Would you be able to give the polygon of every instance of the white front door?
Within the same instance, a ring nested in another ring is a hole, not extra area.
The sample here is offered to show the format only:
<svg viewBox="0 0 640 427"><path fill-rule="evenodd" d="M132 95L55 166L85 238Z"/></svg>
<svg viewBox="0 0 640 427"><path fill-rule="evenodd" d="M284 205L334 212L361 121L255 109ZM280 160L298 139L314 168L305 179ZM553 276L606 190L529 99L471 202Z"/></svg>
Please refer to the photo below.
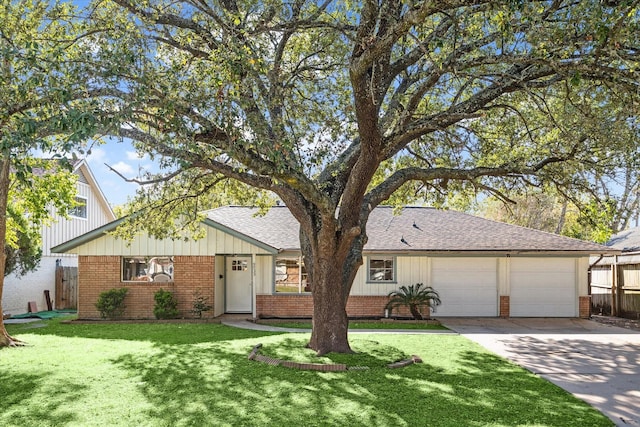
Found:
<svg viewBox="0 0 640 427"><path fill-rule="evenodd" d="M252 284L251 257L234 256L226 258L226 312L231 313L250 313L252 310Z"/></svg>

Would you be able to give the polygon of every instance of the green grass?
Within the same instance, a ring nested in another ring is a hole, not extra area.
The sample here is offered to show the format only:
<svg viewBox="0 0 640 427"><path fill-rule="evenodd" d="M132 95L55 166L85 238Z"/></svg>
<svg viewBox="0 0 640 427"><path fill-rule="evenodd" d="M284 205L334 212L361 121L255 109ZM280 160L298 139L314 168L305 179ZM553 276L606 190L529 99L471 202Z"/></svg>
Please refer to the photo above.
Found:
<svg viewBox="0 0 640 427"><path fill-rule="evenodd" d="M349 321L349 329L355 330L360 329L379 329L381 330L388 329L425 330L447 330L447 328L438 324L416 323L392 322L377 322L373 321L369 322L365 321ZM310 321L264 321L259 323L285 328L306 329L311 329L312 326Z"/></svg>
<svg viewBox="0 0 640 427"><path fill-rule="evenodd" d="M612 426L604 416L559 388L496 356L459 335L420 335L358 334L350 338L357 355L330 355L320 360L302 346L309 334L282 334L233 329L220 324L61 324L57 319L22 325L8 325L9 332L29 343L26 347L0 350L0 425L6 426ZM275 367L248 360L247 355L256 343L263 343L262 353L274 357L369 366L368 370L327 373ZM393 370L384 367L388 363L411 354L422 356L424 363Z"/></svg>

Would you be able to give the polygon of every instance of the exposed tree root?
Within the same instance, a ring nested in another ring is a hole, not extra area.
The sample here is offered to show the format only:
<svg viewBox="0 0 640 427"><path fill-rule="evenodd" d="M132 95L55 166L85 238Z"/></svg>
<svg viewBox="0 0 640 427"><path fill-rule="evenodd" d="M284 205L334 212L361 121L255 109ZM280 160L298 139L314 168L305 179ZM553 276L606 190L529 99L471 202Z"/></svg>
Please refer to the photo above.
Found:
<svg viewBox="0 0 640 427"><path fill-rule="evenodd" d="M11 336L4 330L0 335L0 348L3 347L16 347L25 346L26 344L25 342ZM5 328L3 326L2 329L4 329Z"/></svg>

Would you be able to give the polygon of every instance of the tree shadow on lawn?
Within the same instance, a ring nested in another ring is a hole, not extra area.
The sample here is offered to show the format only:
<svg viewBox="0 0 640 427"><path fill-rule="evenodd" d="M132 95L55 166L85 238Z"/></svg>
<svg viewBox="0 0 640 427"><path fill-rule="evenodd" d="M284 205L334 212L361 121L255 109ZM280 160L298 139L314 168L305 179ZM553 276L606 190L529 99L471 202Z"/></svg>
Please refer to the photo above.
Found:
<svg viewBox="0 0 640 427"><path fill-rule="evenodd" d="M151 356L124 355L113 362L140 378L142 393L155 407L148 415L164 425L323 426L345 425L354 426L487 426L535 425L540 426L610 426L610 421L595 414L590 407L553 385L489 353L468 351L456 354L458 369L445 369L426 363L393 370L381 367L367 370L335 373L303 371L271 366L247 360L247 354L256 343L255 339L224 343L215 343L176 347L161 344L157 346L158 353Z"/></svg>
<svg viewBox="0 0 640 427"><path fill-rule="evenodd" d="M2 399L0 409L0 426L28 426L45 425L58 426L73 423L77 418L74 412L64 409L68 402L73 401L81 397L87 387L78 383L66 382L58 383L54 390L47 386L43 386L46 382L43 375L18 373L11 371L0 369L0 395Z"/></svg>
<svg viewBox="0 0 640 427"><path fill-rule="evenodd" d="M155 344L173 345L201 343L249 338L270 335L280 335L284 332L264 332L234 328L219 324L211 323L189 323L185 324L175 323L156 323L152 322L146 323L106 323L96 322L95 324L63 323L54 320L43 327L35 329L27 329L22 325L9 325L8 332L19 338L21 334L52 335L63 337L70 337L151 342Z"/></svg>

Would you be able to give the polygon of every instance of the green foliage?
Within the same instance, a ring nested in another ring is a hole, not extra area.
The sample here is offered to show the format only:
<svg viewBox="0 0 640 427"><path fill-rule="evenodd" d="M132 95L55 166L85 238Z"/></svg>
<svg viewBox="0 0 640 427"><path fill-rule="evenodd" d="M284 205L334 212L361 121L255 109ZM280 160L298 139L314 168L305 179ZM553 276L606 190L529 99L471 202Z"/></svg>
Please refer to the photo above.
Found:
<svg viewBox="0 0 640 427"><path fill-rule="evenodd" d="M39 228L33 225L29 224L27 219L23 216L23 212L17 212L14 204L10 203L7 208L7 222L13 224L11 232L12 236L11 244L5 245L5 276L14 273L19 276L23 276L27 273L36 269L40 262L42 253L41 242L41 233Z"/></svg>
<svg viewBox="0 0 640 427"><path fill-rule="evenodd" d="M414 285L402 286L397 290L393 291L388 294L389 300L386 307L391 313L394 308L402 306L408 307L414 319L424 319L420 309L426 307L434 310L441 302L438 293L430 286L426 286L422 283L418 283Z"/></svg>
<svg viewBox="0 0 640 427"><path fill-rule="evenodd" d="M208 303L209 297L202 295L200 290L196 290L193 294L193 298L192 307L191 313L192 313L199 318L201 318L203 312L209 311L214 307Z"/></svg>
<svg viewBox="0 0 640 427"><path fill-rule="evenodd" d="M397 205L415 202L442 207L473 207L473 197L492 195L504 200L526 187L547 185L583 200L595 182L615 183L621 158L631 167L638 149L637 124L640 16L634 2L526 2L520 1L475 3L382 1L378 2L284 2L259 0L208 2L162 0L147 2L95 2L87 20L91 36L85 64L96 64L88 81L104 94L95 99L96 107L110 118L104 132L135 141L138 152L148 154L162 169L162 176L149 176L151 182L135 201L142 214L130 217L156 237L187 238L190 233L202 236L200 212L216 205L224 188L248 203L272 191L287 205L301 225L302 245L310 276L319 271L321 261L335 258L336 271L322 277L344 277L346 282L309 277L315 289L344 302L360 265L370 211L382 203ZM326 298L318 300L318 313L345 309ZM311 345L346 349L345 338L324 339L326 346L316 345L315 334ZM83 121L89 129L97 119Z"/></svg>
<svg viewBox="0 0 640 427"><path fill-rule="evenodd" d="M154 300L155 302L153 312L157 319L172 319L177 317L179 313L177 308L178 302L172 292L161 289L154 294Z"/></svg>
<svg viewBox="0 0 640 427"><path fill-rule="evenodd" d="M602 202L595 199L585 203L578 199L570 201L551 190L525 192L522 196L513 197L514 205L494 198L485 199L479 206L478 214L490 219L545 231L579 239L601 243L605 243L616 229L622 225L616 217L623 213L618 208L615 201L610 199Z"/></svg>
<svg viewBox="0 0 640 427"><path fill-rule="evenodd" d="M593 201L580 210L575 223L568 228L565 234L571 237L602 243L607 242L613 233L611 225L616 212L616 206L614 200L607 200L603 202Z"/></svg>
<svg viewBox="0 0 640 427"><path fill-rule="evenodd" d="M0 111L0 170L10 172L3 175L0 184L0 211L7 213L6 222L0 225L0 250L9 256L8 269L20 274L34 268L38 263L40 239L34 236L41 225L49 223L54 212L65 215L75 196L75 177L61 164L65 161L49 161L34 158L36 152L58 159L75 151L82 152L84 140L93 135L98 127L107 123L96 116L96 106L87 101L91 92L86 83L87 49L80 46L84 30L83 25L75 21L75 8L72 4L37 0L4 1L0 9L0 97L2 104Z"/></svg>
<svg viewBox="0 0 640 427"><path fill-rule="evenodd" d="M95 306L100 313L102 318L114 319L122 316L126 307L125 300L128 290L128 288L115 288L102 292L99 296Z"/></svg>

